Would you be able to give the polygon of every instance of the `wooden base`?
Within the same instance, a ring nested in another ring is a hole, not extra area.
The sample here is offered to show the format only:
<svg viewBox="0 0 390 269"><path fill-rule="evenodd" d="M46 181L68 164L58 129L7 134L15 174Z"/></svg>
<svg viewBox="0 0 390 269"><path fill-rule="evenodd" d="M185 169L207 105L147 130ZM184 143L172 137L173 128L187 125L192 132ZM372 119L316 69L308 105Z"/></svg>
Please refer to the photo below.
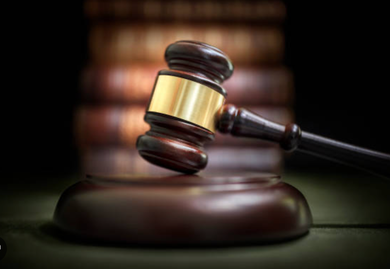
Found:
<svg viewBox="0 0 390 269"><path fill-rule="evenodd" d="M312 221L310 210L304 196L295 188L281 181L279 176L268 174L249 174L243 175L180 175L168 177L136 176L122 176L108 177L90 176L70 187L63 193L57 205L54 216L54 222L62 229L80 237L109 242L173 245L177 244L231 244L275 242L300 236L308 232Z"/></svg>

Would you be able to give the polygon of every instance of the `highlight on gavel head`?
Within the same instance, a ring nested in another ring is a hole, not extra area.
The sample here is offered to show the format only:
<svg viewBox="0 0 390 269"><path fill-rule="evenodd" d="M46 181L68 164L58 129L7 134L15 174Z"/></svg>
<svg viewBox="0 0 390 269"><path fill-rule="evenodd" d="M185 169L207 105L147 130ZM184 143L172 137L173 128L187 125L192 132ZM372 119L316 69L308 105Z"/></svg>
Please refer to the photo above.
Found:
<svg viewBox="0 0 390 269"><path fill-rule="evenodd" d="M152 127L146 134L139 137L137 141L137 148L141 156L151 163L173 170L185 173L194 173L205 168L207 164L207 155L203 147L205 143L213 141L216 128L217 115L224 103L227 94L220 84L233 74L233 66L229 58L219 49L204 43L191 41L178 41L168 46L165 53L165 58L170 70L161 70L158 74L144 120Z"/></svg>

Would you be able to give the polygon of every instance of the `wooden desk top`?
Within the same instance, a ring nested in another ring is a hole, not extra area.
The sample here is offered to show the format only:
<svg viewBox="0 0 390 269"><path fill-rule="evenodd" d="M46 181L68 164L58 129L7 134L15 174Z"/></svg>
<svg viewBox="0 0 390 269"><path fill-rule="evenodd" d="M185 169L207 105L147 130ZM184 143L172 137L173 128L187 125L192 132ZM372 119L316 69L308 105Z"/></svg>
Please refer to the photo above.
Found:
<svg viewBox="0 0 390 269"><path fill-rule="evenodd" d="M6 256L0 263L1 268L15 267L20 268L181 268L291 268L299 267L304 268L387 268L390 264L390 213L390 182L373 176L360 174L289 173L283 176L285 181L297 188L306 196L313 215L314 223L309 234L300 239L278 244L209 248L149 248L133 246L95 244L90 242L74 241L59 234L52 224L52 215L59 196L64 189L78 180L79 176L65 176L54 178L3 178L0 189L0 236L7 242L8 250Z"/></svg>

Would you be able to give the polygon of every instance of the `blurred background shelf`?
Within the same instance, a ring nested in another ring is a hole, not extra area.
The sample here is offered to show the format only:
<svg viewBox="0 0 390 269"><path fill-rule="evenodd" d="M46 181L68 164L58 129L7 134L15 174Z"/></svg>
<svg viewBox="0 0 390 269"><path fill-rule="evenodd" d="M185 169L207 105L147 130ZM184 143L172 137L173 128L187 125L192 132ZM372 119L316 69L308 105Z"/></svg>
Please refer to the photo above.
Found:
<svg viewBox="0 0 390 269"><path fill-rule="evenodd" d="M388 103L386 96L388 89L389 42L386 35L389 17L383 4L343 3L334 4L327 1L311 3L299 3L291 1L217 1L216 6L234 5L234 19L227 21L221 17L230 14L225 10L218 15L205 11L206 17L201 17L201 11L192 10L197 19L191 19L186 10L176 19L155 18L172 4L154 7L157 11L146 16L138 12L139 16L132 19L125 19L129 14L127 9L122 7L127 1L113 1L119 8L110 8L101 19L96 7L86 15L86 5L96 5L99 1L88 2L47 4L43 3L25 3L19 6L10 2L5 6L5 10L16 10L15 14L7 14L11 23L6 28L5 35L7 56L3 65L7 66L4 85L10 85L5 92L4 143L3 151L6 158L5 173L69 173L79 170L78 148L74 134L75 114L80 104L92 103L96 105L104 99L112 104L120 100L133 100L134 96L127 91L128 80L135 81L129 75L134 64L114 68L92 64L88 44L92 25L133 24L145 21L149 23L160 21L164 24L194 25L199 28L209 24L228 26L277 28L283 36L284 52L280 59L291 75L271 73L264 74L265 68L237 64L235 74L236 80L226 81L226 88L230 84L229 92L241 85L249 92L252 83L264 86L264 91L271 91L275 96L269 94L258 96L268 105L276 106L278 98L281 105L291 107L296 121L304 130L339 140L385 152L390 152L389 132L383 127L387 123ZM285 160L287 167L301 171L305 169L344 169L335 164L297 153ZM98 73L100 90L90 94L94 86L82 87L84 72ZM154 71L150 71L149 76L140 87L135 102L140 103L155 75ZM140 9L159 1L130 1ZM107 95L108 81L113 82L117 87L114 95ZM212 1L200 1L199 6L214 6ZM137 62L139 72L150 67ZM259 5L262 12L246 6ZM285 80L279 76L293 77L292 82ZM190 2L184 1L184 8L192 7ZM159 64L163 66L162 55L158 54ZM250 74L259 74L258 81ZM242 18L242 14L256 14ZM276 80L281 82L277 85L271 84ZM118 11L120 18L113 17ZM115 79L105 80L112 75ZM346 167L343 171L353 171ZM248 34L243 34L245 41ZM251 82L243 84L242 80ZM177 12L177 8L169 12Z"/></svg>

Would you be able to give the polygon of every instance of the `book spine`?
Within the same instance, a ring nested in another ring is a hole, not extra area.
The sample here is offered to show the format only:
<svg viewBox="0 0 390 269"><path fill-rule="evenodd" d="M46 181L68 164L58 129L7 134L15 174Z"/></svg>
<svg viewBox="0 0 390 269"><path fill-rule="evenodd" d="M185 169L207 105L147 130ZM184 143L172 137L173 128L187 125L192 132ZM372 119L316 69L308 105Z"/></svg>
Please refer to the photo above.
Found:
<svg viewBox="0 0 390 269"><path fill-rule="evenodd" d="M140 63L136 64L123 66L106 66L102 65L98 66L94 65L85 69L81 75L81 96L83 100L87 102L108 103L123 104L140 103L145 105L150 98L151 92L158 73L161 70L166 68L166 66L158 64L146 64Z"/></svg>
<svg viewBox="0 0 390 269"><path fill-rule="evenodd" d="M208 171L230 171L228 170L237 171L251 171L276 173L280 173L282 169L283 159L283 152L279 149L275 147L265 148L256 148L246 147L240 148L218 147L212 147L207 150L209 160L207 168Z"/></svg>
<svg viewBox="0 0 390 269"><path fill-rule="evenodd" d="M100 146L121 145L135 148L136 141L139 135L143 134L149 129L149 125L144 122L145 108L144 106L133 105L124 107L118 106L83 106L79 107L75 114L75 125L74 132L77 145L81 148Z"/></svg>
<svg viewBox="0 0 390 269"><path fill-rule="evenodd" d="M292 103L294 98L294 87L293 76L289 69L282 66L265 68L245 67L237 66L234 75L223 84L223 87L227 90L228 94L226 102L241 105L250 106L273 105L275 106L288 105Z"/></svg>
<svg viewBox="0 0 390 269"><path fill-rule="evenodd" d="M80 159L82 171L83 174L115 175L128 174L158 174L156 175L172 174L172 171L153 165L146 161L141 157L136 149L123 147L109 147L104 147L92 148L82 151L80 154Z"/></svg>
<svg viewBox="0 0 390 269"><path fill-rule="evenodd" d="M229 26L220 24L208 25L207 27L178 24L102 24L93 26L90 33L89 43L90 51L92 60L98 63L131 63L135 61L145 61L153 62L158 61L162 63L165 50L168 45L178 40L195 40L207 43L216 47L223 51L236 63L257 64L261 63L266 64L279 63L283 60L284 46L284 36L281 29L273 27L266 27L235 25Z"/></svg>
<svg viewBox="0 0 390 269"><path fill-rule="evenodd" d="M82 98L86 101L101 103L108 103L125 104L138 103L146 105L150 97L158 71L164 69L164 65L156 64L139 64L120 66L106 66L102 65L98 66L94 65L90 66L83 71L81 84ZM290 104L293 99L293 78L291 73L287 68L283 67L265 68L237 66L234 75L223 84L228 93L227 102L243 105L281 105Z"/></svg>
<svg viewBox="0 0 390 269"><path fill-rule="evenodd" d="M278 0L270 1L226 1L220 0L216 1L204 0L191 1L165 0L133 1L113 0L109 1L103 0L86 0L84 6L85 14L91 20L101 19L112 20L119 20L123 19L132 20L180 21L217 21L232 22L236 21L280 23L284 21L286 14L286 8L283 2Z"/></svg>

